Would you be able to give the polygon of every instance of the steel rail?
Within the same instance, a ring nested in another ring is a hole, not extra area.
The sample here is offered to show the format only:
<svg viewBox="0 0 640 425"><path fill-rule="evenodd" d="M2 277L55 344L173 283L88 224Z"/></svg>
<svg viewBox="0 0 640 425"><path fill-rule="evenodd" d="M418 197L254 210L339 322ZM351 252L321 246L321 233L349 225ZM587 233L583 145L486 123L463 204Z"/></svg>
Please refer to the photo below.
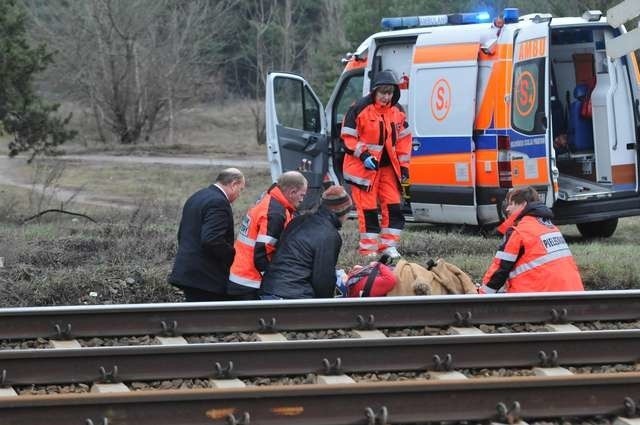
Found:
<svg viewBox="0 0 640 425"><path fill-rule="evenodd" d="M217 378L292 375L312 373L329 374L367 372L431 370L438 371L464 368L521 367L623 363L634 363L640 360L640 330L616 330L567 333L526 333L493 335L406 337L383 339L356 339L210 344L192 344L177 346L149 346L67 349L10 350L0 351L0 376L4 376L4 385L80 383L188 378Z"/></svg>
<svg viewBox="0 0 640 425"><path fill-rule="evenodd" d="M572 293L473 295L316 300L154 304L129 305L17 308L0 309L0 339L18 339L43 338L64 339L82 337L136 335L176 335L221 332L248 332L343 328L367 329L389 327L424 326L467 326L479 324L518 323L563 323L573 321L640 320L640 290L620 291L599 291Z"/></svg>
<svg viewBox="0 0 640 425"><path fill-rule="evenodd" d="M218 390L137 392L124 394L92 394L56 396L23 396L0 399L0 422L4 425L31 425L37 423L51 425L86 424L99 425L172 425L178 423L186 425L237 424L250 425L303 425L385 424L432 421L490 420L513 423L519 420L573 416L583 417L600 415L633 417L639 414L640 392L640 372L627 374L523 378L491 378L465 381L401 382L366 384L282 386L277 387Z"/></svg>

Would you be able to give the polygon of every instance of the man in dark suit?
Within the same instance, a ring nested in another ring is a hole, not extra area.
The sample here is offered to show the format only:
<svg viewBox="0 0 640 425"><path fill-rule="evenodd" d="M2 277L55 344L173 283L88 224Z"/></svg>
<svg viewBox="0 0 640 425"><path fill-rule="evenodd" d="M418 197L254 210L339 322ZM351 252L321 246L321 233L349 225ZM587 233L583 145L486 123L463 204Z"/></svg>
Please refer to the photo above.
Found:
<svg viewBox="0 0 640 425"><path fill-rule="evenodd" d="M225 294L230 268L235 255L234 242L234 223L231 205L238 197L245 186L245 178L240 170L228 167L219 174L214 184L195 193L187 200L184 206L178 233L178 250L173 269L168 281L182 290L187 302L208 301L221 301L233 299Z"/></svg>

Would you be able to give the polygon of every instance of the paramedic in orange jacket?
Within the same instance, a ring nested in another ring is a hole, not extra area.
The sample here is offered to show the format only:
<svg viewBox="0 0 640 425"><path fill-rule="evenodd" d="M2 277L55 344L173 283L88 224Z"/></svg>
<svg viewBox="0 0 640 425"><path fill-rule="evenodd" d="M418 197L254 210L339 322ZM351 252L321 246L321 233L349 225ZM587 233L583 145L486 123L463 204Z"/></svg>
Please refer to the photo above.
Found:
<svg viewBox="0 0 640 425"><path fill-rule="evenodd" d="M289 171L282 174L257 203L249 209L242 221L235 244L236 255L230 270L229 281L227 287L227 295L238 300L246 300L257 299L257 291L260 287L263 275L277 247L282 232L291 220L306 194L308 185L305 177L299 171Z"/></svg>
<svg viewBox="0 0 640 425"><path fill-rule="evenodd" d="M483 278L483 285L479 288L479 293L494 293L499 291L506 285L506 292L540 292L583 291L584 287L576 264L565 240L558 228L551 223L552 211L539 200L538 194L532 186L514 189L508 193L505 201L508 218L497 228L504 236L504 240Z"/></svg>
<svg viewBox="0 0 640 425"><path fill-rule="evenodd" d="M341 131L346 153L343 165L344 180L351 184L353 199L357 210L360 236L359 253L364 256L373 256L379 254L386 254L393 258L401 257L397 249L405 222L401 206L401 182L409 182L409 166L412 139L404 111L397 103L400 97L398 82L392 71L386 70L377 73L374 78L370 94L362 98L353 105L346 114ZM383 220L378 220L378 205Z"/></svg>

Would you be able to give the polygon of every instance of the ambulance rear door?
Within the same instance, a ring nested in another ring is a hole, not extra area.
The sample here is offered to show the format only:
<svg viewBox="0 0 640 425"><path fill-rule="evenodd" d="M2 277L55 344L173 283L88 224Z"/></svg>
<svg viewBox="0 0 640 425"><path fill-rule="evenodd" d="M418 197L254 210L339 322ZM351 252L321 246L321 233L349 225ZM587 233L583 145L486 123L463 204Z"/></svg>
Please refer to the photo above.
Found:
<svg viewBox="0 0 640 425"><path fill-rule="evenodd" d="M415 48L410 79L409 119L412 124L413 138L413 149L410 169L411 181L411 206L415 221L477 225L475 182L475 146L473 138L473 128L476 109L476 97L478 74L478 55L479 49L478 32L466 27L434 28L433 33L419 34Z"/></svg>
<svg viewBox="0 0 640 425"><path fill-rule="evenodd" d="M328 137L326 133L326 119L323 106L319 99L305 80L296 74L272 72L267 76L265 105L266 119L266 139L268 157L273 182L285 171L296 170L301 171L308 181L308 191L302 208L309 206L317 200L322 190L322 184L328 168Z"/></svg>
<svg viewBox="0 0 640 425"><path fill-rule="evenodd" d="M549 43L549 19L534 19L523 23L523 27L515 34L514 57L511 102L511 129L508 140L501 155L507 155L506 167L501 168L499 173L511 174L513 186L531 185L536 188L548 206L552 207L554 199L554 191L550 156L549 111L549 63L548 59Z"/></svg>
<svg viewBox="0 0 640 425"><path fill-rule="evenodd" d="M602 74L611 81L611 87L606 90L606 98L613 111L614 124L611 139L611 174L613 187L616 192L630 191L638 192L638 163L640 148L638 144L640 129L640 70L636 53L640 46L640 27L632 29L628 32L622 24L640 15L640 9L637 4L627 1L618 4L607 11L607 20L610 25L619 29L613 32L604 32L604 39L607 58L599 48L603 46L596 42L596 56L602 59L598 64L598 80ZM630 89L626 88L629 80Z"/></svg>

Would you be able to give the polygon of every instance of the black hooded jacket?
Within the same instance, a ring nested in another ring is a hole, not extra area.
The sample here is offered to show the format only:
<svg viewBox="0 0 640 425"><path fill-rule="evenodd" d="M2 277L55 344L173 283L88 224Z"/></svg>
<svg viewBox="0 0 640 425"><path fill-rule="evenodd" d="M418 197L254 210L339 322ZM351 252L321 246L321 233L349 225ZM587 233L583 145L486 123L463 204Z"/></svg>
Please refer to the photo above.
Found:
<svg viewBox="0 0 640 425"><path fill-rule="evenodd" d="M319 298L328 298L333 297L336 279L335 269L342 244L342 240L339 231L341 223L337 216L322 205L317 212L296 217L289 224L281 235L279 246L263 278L260 290L262 294L269 294L288 299Z"/></svg>

